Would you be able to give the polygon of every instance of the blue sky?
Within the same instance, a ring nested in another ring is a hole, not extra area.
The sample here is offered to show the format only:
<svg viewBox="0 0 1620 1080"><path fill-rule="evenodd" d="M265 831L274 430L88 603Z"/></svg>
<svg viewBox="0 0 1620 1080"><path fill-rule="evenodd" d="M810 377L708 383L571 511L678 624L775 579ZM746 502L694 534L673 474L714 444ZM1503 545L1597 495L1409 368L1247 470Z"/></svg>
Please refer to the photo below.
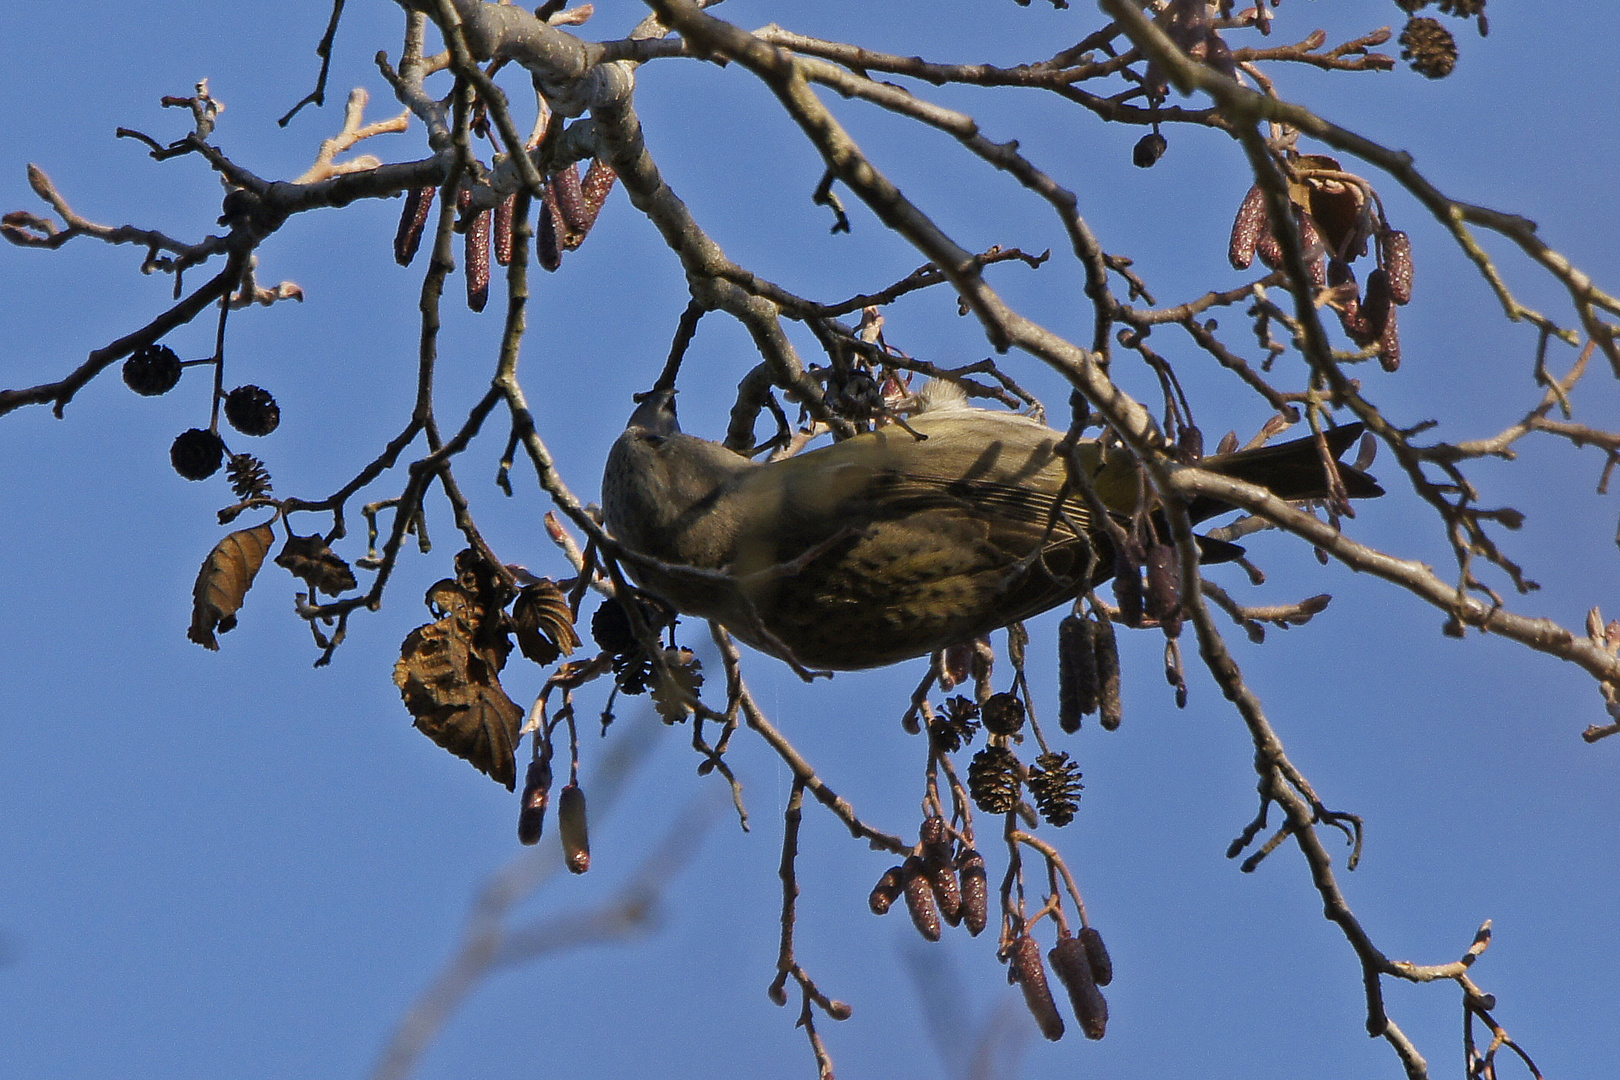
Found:
<svg viewBox="0 0 1620 1080"><path fill-rule="evenodd" d="M192 581L230 497L222 481L182 482L166 460L174 434L207 421L207 380L195 371L164 398L137 399L108 371L55 419L42 407L0 417L0 568L8 610L0 645L0 1075L23 1078L362 1076L455 945L475 890L515 855L515 799L414 733L389 677L401 638L426 618L417 600L457 548L445 506L431 505L434 553L407 556L379 614L359 616L327 669L292 612L292 581L269 566L216 655L186 641ZM800 959L854 1019L820 1024L842 1076L966 1075L962 1046L1003 1010L1029 1040L1019 1076L1400 1076L1398 1062L1362 1030L1359 969L1289 846L1246 876L1223 853L1255 808L1252 749L1237 717L1200 673L1179 713L1160 678L1157 634L1125 635L1126 723L1068 740L1088 783L1078 821L1056 834L1116 960L1108 1038L1040 1041L984 936L924 946L901 914L870 916L865 893L890 862L810 808L802 837ZM1340 883L1372 936L1391 956L1429 963L1455 959L1487 917L1498 935L1474 975L1549 1078L1603 1075L1620 1050L1610 1004L1620 992L1617 740L1588 747L1578 733L1603 718L1594 686L1578 671L1495 639L1442 637L1438 611L1263 535L1248 542L1272 582L1253 591L1229 568L1211 577L1259 604L1330 592L1335 603L1308 626L1231 644L1291 754L1329 805L1367 818L1366 856ZM396 112L370 56L397 47L397 7L351 3L337 42L329 108L273 123L311 84L324 10L282 16L175 5L96 4L70 26L55 4L13 3L18 45L1 71L0 209L35 208L23 164L38 162L83 215L196 237L216 229L220 186L199 159L155 163L116 126L177 138L187 117L157 104L205 76L226 106L216 143L261 177L296 177L338 123L345 90L368 86L374 119ZM739 736L733 754L753 819L745 835L722 807L647 939L558 955L487 981L421 1062L420 1077L617 1076L654 1062L667 1076L813 1076L795 1014L765 999L776 960L780 816L790 777L757 740ZM1620 18L1608 5L1502 5L1485 40L1457 22L1463 58L1453 78L1277 71L1280 92L1386 145L1404 148L1446 193L1535 218L1545 239L1612 290L1620 279L1613 179L1620 167L1614 41ZM283 495L325 496L405 423L414 387L418 274L391 262L397 201L304 214L260 251L261 281L298 281L306 301L232 316L227 379L271 388L282 406L282 428L256 444ZM920 262L850 198L854 235L828 236L815 155L746 71L671 60L643 69L638 103L650 146L670 182L734 260L804 295L833 300L901 278ZM523 377L541 429L575 490L594 500L605 450L661 364L687 292L676 260L619 191L585 245L554 275L537 275ZM1165 303L1245 280L1225 264L1226 230L1249 182L1238 149L1220 133L1168 129L1169 155L1145 172L1128 160L1139 134L1038 95L918 88L978 119L1071 187L1108 251L1128 254ZM1418 252L1416 298L1402 313L1405 367L1359 373L1397 423L1433 417L1458 438L1498 431L1534 402L1531 329L1509 323L1466 261L1391 180L1368 172ZM1003 266L991 282L1053 330L1086 333L1082 279L1043 207L940 136L908 134L869 108L827 99L884 170L964 246L1060 247L1041 271ZM136 273L141 252L78 240L53 254L0 246L0 386L48 382L161 309L173 282ZM924 747L897 725L923 663L803 687L783 666L755 657L755 694L837 791L890 832L915 829ZM1542 441L1517 464L1479 467L1483 497L1529 515L1507 544L1543 589L1512 604L1578 629L1593 603L1618 616L1614 497L1594 494L1602 455ZM731 1L721 15L945 60L1034 61L1090 32L1096 13L1003 1L860 5ZM691 802L723 797L716 777L698 778L684 729L665 733L593 826L593 870L551 880L519 913L543 921L610 902ZM546 503L521 468L510 501L490 484L505 436L493 425L462 459L460 476L495 550L544 574L566 572L539 526ZM753 361L740 327L706 318L682 380L687 430L719 435L735 382ZM894 306L888 339L914 355L956 365L989 355L976 326L941 292ZM450 423L486 386L501 323L447 303L439 410ZM1441 1076L1460 1075L1458 992L1437 986L1388 988L1391 1011ZM1404 557L1448 564L1440 530L1414 497L1398 492L1363 509L1352 530ZM1206 431L1250 433L1265 417L1257 404L1191 354L1177 358ZM1334 40L1403 18L1391 2L1287 3L1278 10L1277 41L1324 26ZM1556 289L1500 241L1485 241L1524 301L1569 321ZM1620 393L1600 369L1577 392L1578 418L1613 429ZM1033 623L1032 682L1052 713L1054 620ZM616 37L641 15L636 4L604 0L587 32ZM390 161L424 155L417 125L370 148ZM207 355L213 330L208 318L170 337L184 357ZM587 738L588 762L629 736L637 716L627 701L607 742ZM507 687L525 705L543 676L515 659ZM1063 400L1051 378L1019 368L1052 405ZM392 475L365 497L397 493Z"/></svg>

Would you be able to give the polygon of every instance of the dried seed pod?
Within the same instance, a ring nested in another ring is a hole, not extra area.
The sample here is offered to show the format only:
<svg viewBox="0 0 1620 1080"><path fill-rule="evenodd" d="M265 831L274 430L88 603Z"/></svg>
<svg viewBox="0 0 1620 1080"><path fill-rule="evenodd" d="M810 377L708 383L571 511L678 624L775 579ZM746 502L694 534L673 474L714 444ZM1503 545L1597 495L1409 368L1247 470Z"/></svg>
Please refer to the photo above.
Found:
<svg viewBox="0 0 1620 1080"><path fill-rule="evenodd" d="M1080 729L1083 715L1096 712L1098 708L1098 676L1093 641L1095 625L1089 620L1070 613L1059 623L1059 723L1063 730L1072 734Z"/></svg>
<svg viewBox="0 0 1620 1080"><path fill-rule="evenodd" d="M1173 544L1153 544L1147 550L1145 611L1159 622L1166 635L1171 638L1179 636L1182 626L1180 583L1181 578L1179 556Z"/></svg>
<svg viewBox="0 0 1620 1080"><path fill-rule="evenodd" d="M931 884L922 861L916 856L909 856L902 869L905 898L913 922L919 932L929 941L939 941L942 934L940 916Z"/></svg>
<svg viewBox="0 0 1620 1080"><path fill-rule="evenodd" d="M896 866L887 870L869 895L869 907L875 915L884 915L904 890L904 885L902 867Z"/></svg>
<svg viewBox="0 0 1620 1080"><path fill-rule="evenodd" d="M558 801L558 826L567 867L572 873L582 874L589 870L590 856L585 795L576 784L570 783L561 790Z"/></svg>
<svg viewBox="0 0 1620 1080"><path fill-rule="evenodd" d="M1053 999L1041 959L1039 946L1033 937L1025 933L1014 942L1009 953L1009 980L1018 983L1022 989L1026 1004L1039 1026L1044 1037L1052 1041L1060 1039L1064 1031L1064 1024Z"/></svg>
<svg viewBox="0 0 1620 1080"><path fill-rule="evenodd" d="M1454 70L1458 55L1457 45L1450 31L1435 19L1424 17L1416 17L1409 20L1398 40L1402 48L1401 57L1409 61L1412 69L1430 79L1444 78Z"/></svg>
<svg viewBox="0 0 1620 1080"><path fill-rule="evenodd" d="M182 365L176 353L166 345L150 344L136 351L124 364L122 370L123 380L130 389L143 396L156 396L168 392L178 383L182 373Z"/></svg>
<svg viewBox="0 0 1620 1080"><path fill-rule="evenodd" d="M430 186L406 192L404 205L394 241L394 256L398 265L407 266L413 261L418 249L428 215L437 193L437 188Z"/></svg>
<svg viewBox="0 0 1620 1080"><path fill-rule="evenodd" d="M1082 929L1077 938L1085 950L1086 957L1094 980L1098 986L1107 986L1112 982L1113 974L1111 960L1099 932L1090 926Z"/></svg>
<svg viewBox="0 0 1620 1080"><path fill-rule="evenodd" d="M1008 692L1001 692L993 695L982 705L982 719L986 730L995 735L1011 736L1020 731L1023 726L1025 718L1025 707L1015 694Z"/></svg>
<svg viewBox="0 0 1620 1080"><path fill-rule="evenodd" d="M1030 769L1027 782L1042 817L1055 827L1063 827L1072 821L1078 809L1078 803L1083 786L1079 769L1066 752L1048 752L1040 755Z"/></svg>
<svg viewBox="0 0 1620 1080"><path fill-rule="evenodd" d="M513 239L513 214L517 196L514 191L494 207L492 221L494 254L498 264L504 266L509 265L512 259Z"/></svg>
<svg viewBox="0 0 1620 1080"><path fill-rule="evenodd" d="M1149 168L1162 158L1168 147L1167 139L1156 131L1143 136L1133 147L1133 164L1140 168Z"/></svg>
<svg viewBox="0 0 1620 1080"><path fill-rule="evenodd" d="M520 843L531 846L537 843L542 836L545 813L549 802L549 793L552 780L549 764L537 759L531 762L527 768L518 821L518 834Z"/></svg>
<svg viewBox="0 0 1620 1080"><path fill-rule="evenodd" d="M227 420L234 428L246 435L260 437L270 434L279 426L280 414L278 405L270 393L255 385L243 385L232 390L225 397L223 410Z"/></svg>
<svg viewBox="0 0 1620 1080"><path fill-rule="evenodd" d="M953 753L972 741L978 727L979 706L965 696L957 695L945 701L941 715L936 715L929 725L930 737L939 750L946 753Z"/></svg>
<svg viewBox="0 0 1620 1080"><path fill-rule="evenodd" d="M989 890L987 872L983 858L976 850L970 848L964 850L957 858L957 868L960 878L961 906L963 919L971 935L976 936L986 928L988 921Z"/></svg>
<svg viewBox="0 0 1620 1080"><path fill-rule="evenodd" d="M969 767L969 789L974 802L986 814L1004 814L1014 809L1017 804L1020 785L1019 762L1011 750L998 746L988 746L975 753Z"/></svg>
<svg viewBox="0 0 1620 1080"><path fill-rule="evenodd" d="M1403 231L1385 228L1379 232L1379 259L1382 269L1387 273L1391 297L1397 305L1405 305L1411 301L1414 267L1409 236Z"/></svg>
<svg viewBox="0 0 1620 1080"><path fill-rule="evenodd" d="M1111 621L1101 618L1094 641L1099 691L1100 724L1106 730L1117 730L1122 718L1121 674L1117 642Z"/></svg>
<svg viewBox="0 0 1620 1080"><path fill-rule="evenodd" d="M1234 269L1246 270L1251 264L1261 238L1269 234L1270 230L1264 191L1259 185L1253 185L1248 191L1235 218L1229 244L1229 260Z"/></svg>
<svg viewBox="0 0 1620 1080"><path fill-rule="evenodd" d="M1068 992L1072 1008L1087 1038L1095 1040L1104 1038L1108 1016L1106 1001L1098 988L1084 947L1080 941L1065 935L1047 955L1051 965Z"/></svg>
<svg viewBox="0 0 1620 1080"><path fill-rule="evenodd" d="M1372 341L1381 339L1388 327L1393 299L1389 276L1381 267L1369 273L1359 314Z"/></svg>
<svg viewBox="0 0 1620 1080"><path fill-rule="evenodd" d="M217 472L223 463L225 451L224 444L217 434L210 430L193 428L181 433L172 443L170 451L171 466L184 478L195 481L203 480Z"/></svg>
<svg viewBox="0 0 1620 1080"><path fill-rule="evenodd" d="M464 241L464 265L468 307L475 312L481 312L487 303L489 293L490 271L491 214L489 210L483 210L475 216L466 230Z"/></svg>
<svg viewBox="0 0 1620 1080"><path fill-rule="evenodd" d="M1143 618L1145 599L1143 589L1139 557L1140 552L1129 551L1137 546L1134 541L1127 548L1116 553L1113 589L1123 622L1128 626L1135 627L1140 626Z"/></svg>

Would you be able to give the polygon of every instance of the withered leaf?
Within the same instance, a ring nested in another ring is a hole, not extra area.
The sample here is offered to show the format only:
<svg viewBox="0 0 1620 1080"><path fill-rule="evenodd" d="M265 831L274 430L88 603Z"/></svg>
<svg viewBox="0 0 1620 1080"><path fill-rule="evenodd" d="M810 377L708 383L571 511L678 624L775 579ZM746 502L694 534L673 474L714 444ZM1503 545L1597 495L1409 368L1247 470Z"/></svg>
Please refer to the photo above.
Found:
<svg viewBox="0 0 1620 1080"><path fill-rule="evenodd" d="M665 662L652 689L652 698L660 716L666 723L681 723L691 711L686 700L696 698L704 680L701 671L701 664L689 648L666 649L664 653Z"/></svg>
<svg viewBox="0 0 1620 1080"><path fill-rule="evenodd" d="M274 561L278 565L306 582L313 591L324 591L334 596L356 587L356 579L347 562L335 555L322 537L318 534L309 536L290 536Z"/></svg>
<svg viewBox="0 0 1620 1080"><path fill-rule="evenodd" d="M468 624L452 614L412 631L403 644L393 677L418 729L443 748L468 761L511 791L515 789L514 747L524 711L504 693L497 676L502 658L497 650L476 648Z"/></svg>
<svg viewBox="0 0 1620 1080"><path fill-rule="evenodd" d="M194 601L191 624L187 635L190 640L212 651L219 650L214 631L227 632L236 626L236 616L274 538L272 524L267 522L259 526L230 533L217 544L201 567L192 592Z"/></svg>
<svg viewBox="0 0 1620 1080"><path fill-rule="evenodd" d="M561 655L571 654L582 643L573 626L573 615L563 591L550 579L543 579L524 588L513 603L511 614L512 626L519 647L525 657L542 666L550 664Z"/></svg>

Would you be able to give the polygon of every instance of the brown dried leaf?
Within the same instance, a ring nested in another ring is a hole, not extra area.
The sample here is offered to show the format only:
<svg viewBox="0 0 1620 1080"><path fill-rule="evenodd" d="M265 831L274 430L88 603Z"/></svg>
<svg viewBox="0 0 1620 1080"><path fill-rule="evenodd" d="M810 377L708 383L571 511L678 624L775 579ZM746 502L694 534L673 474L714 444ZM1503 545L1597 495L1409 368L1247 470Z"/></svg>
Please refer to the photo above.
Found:
<svg viewBox="0 0 1620 1080"><path fill-rule="evenodd" d="M562 655L571 654L582 643L574 627L573 613L562 590L550 579L541 579L521 591L513 604L511 614L513 630L519 647L525 657L542 666L548 665Z"/></svg>
<svg viewBox="0 0 1620 1080"><path fill-rule="evenodd" d="M418 728L441 747L466 760L510 790L515 790L514 748L523 712L503 691L496 676L504 658L498 649L475 647L472 625L456 611L411 632L403 644L393 677Z"/></svg>
<svg viewBox="0 0 1620 1080"><path fill-rule="evenodd" d="M323 538L317 534L305 537L291 535L275 560L276 564L307 583L313 592L324 591L334 596L356 587L357 581L348 563L333 553Z"/></svg>
<svg viewBox="0 0 1620 1080"><path fill-rule="evenodd" d="M268 523L229 534L216 545L200 569L193 591L194 605L188 636L190 640L212 651L219 650L214 631L227 632L236 626L236 616L274 538L272 524Z"/></svg>

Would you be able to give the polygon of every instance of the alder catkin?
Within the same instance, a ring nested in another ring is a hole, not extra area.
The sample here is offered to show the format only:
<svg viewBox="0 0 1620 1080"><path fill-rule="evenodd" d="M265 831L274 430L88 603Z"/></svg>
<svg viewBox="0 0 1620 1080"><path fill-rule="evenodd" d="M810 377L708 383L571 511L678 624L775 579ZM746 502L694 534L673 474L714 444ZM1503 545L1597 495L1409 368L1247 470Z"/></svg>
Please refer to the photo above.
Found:
<svg viewBox="0 0 1620 1080"><path fill-rule="evenodd" d="M1072 734L1080 729L1083 716L1098 711L1098 675L1093 641L1094 627L1090 621L1072 613L1059 623L1059 722L1062 730Z"/></svg>
<svg viewBox="0 0 1620 1080"><path fill-rule="evenodd" d="M1050 963L1067 991L1075 1016L1087 1038L1094 1040L1101 1039L1105 1034L1108 1017L1107 1004L1094 979L1087 950L1078 939L1064 935L1047 956Z"/></svg>
<svg viewBox="0 0 1620 1080"><path fill-rule="evenodd" d="M1014 942L1009 957L1009 979L1020 985L1026 1004L1041 1030L1044 1037L1052 1041L1060 1039L1064 1031L1064 1024L1053 999L1042 962L1039 945L1032 936L1024 934Z"/></svg>
<svg viewBox="0 0 1620 1080"><path fill-rule="evenodd" d="M567 867L573 874L584 874L589 868L591 859L589 845L585 795L576 784L569 783L559 794L558 805L558 817L559 831Z"/></svg>

